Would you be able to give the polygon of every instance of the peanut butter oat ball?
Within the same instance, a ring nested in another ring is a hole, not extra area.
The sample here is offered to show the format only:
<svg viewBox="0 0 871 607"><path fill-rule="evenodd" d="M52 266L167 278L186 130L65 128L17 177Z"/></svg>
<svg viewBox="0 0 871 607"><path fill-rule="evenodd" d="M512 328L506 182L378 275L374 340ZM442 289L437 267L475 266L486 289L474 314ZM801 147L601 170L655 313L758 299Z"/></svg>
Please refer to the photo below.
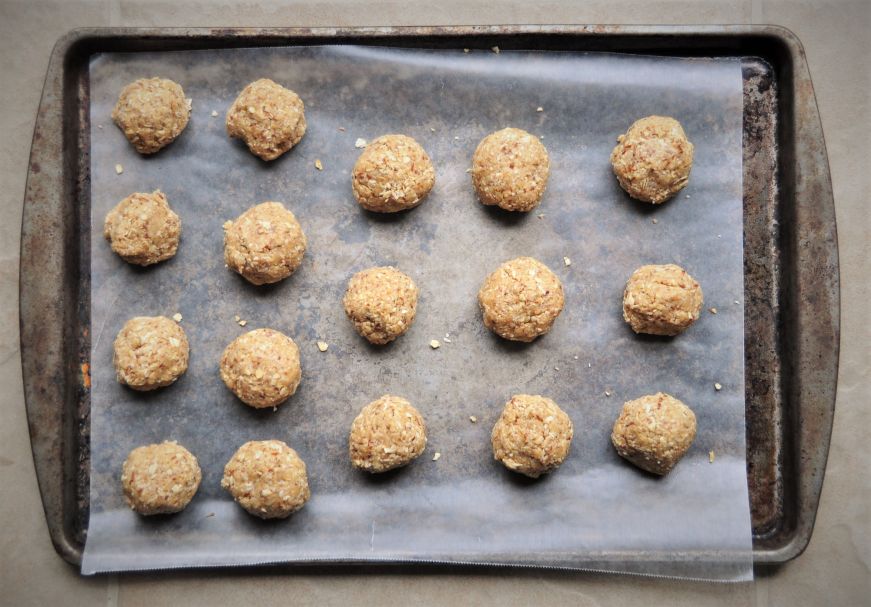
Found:
<svg viewBox="0 0 871 607"><path fill-rule="evenodd" d="M189 346L184 329L170 318L159 317L135 317L127 321L115 339L113 363L118 381L137 391L149 391L172 384L187 370L189 358Z"/></svg>
<svg viewBox="0 0 871 607"><path fill-rule="evenodd" d="M529 257L520 257L504 263L488 276L477 295L485 326L503 338L514 341L529 342L549 331L564 307L564 293L560 280L549 268L539 261Z"/></svg>
<svg viewBox="0 0 871 607"><path fill-rule="evenodd" d="M419 290L411 278L394 267L386 266L367 269L355 274L349 282L343 301L346 314L353 323L357 332L371 343L382 345L392 341L406 332L414 321Z"/></svg>
<svg viewBox="0 0 871 607"><path fill-rule="evenodd" d="M225 466L221 486L229 492L237 503L249 513L263 519L285 518L302 508L310 497L310 492L305 464L295 451L280 440L249 441L241 446Z"/></svg>
<svg viewBox="0 0 871 607"><path fill-rule="evenodd" d="M249 209L243 213L234 221L227 221L224 225L224 256L226 265L255 285L260 285L278 282L291 275L301 265L307 246L307 240L296 217L279 202L264 202Z"/></svg>
<svg viewBox="0 0 871 607"><path fill-rule="evenodd" d="M349 440L349 452L352 465L356 468L372 473L380 473L409 464L423 452L427 443L425 422L419 411L405 399L397 396L385 395L363 408L352 424Z"/></svg>
<svg viewBox="0 0 871 607"><path fill-rule="evenodd" d="M355 198L362 207L370 211L388 213L396 212L412 208L420 204L433 188L435 180L435 172L430 158L425 151L413 138L398 134L388 134L380 137L369 143L359 157L352 171L352 188Z"/></svg>
<svg viewBox="0 0 871 607"><path fill-rule="evenodd" d="M234 102L226 116L226 126L229 137L243 140L252 153L266 161L274 160L299 143L306 131L306 123L303 102L295 92L284 87L269 79L260 79L246 86Z"/></svg>
<svg viewBox="0 0 871 607"><path fill-rule="evenodd" d="M689 449L696 435L696 418L691 409L679 400L665 393L657 393L626 402L613 428L611 439L619 455L640 468L657 475L665 475L673 468Z"/></svg>
<svg viewBox="0 0 871 607"><path fill-rule="evenodd" d="M179 217L169 206L166 196L158 190L151 193L134 193L124 199L107 214L104 224L104 236L110 244L112 250L129 263L143 266L147 266L169 259L175 255L180 240L181 224Z"/></svg>
<svg viewBox="0 0 871 607"><path fill-rule="evenodd" d="M182 446L173 441L166 441L162 443L138 447L132 450L123 464L121 479L124 496L131 509L142 515L169 514L182 511L190 502L197 491L201 481L201 470L195 456Z"/></svg>
<svg viewBox="0 0 871 607"><path fill-rule="evenodd" d="M492 431L491 438L494 458L504 464L510 470L535 478L559 467L568 455L573 434L573 425L567 414L551 399L536 395L517 394L513 396L505 406Z"/></svg>
<svg viewBox="0 0 871 607"><path fill-rule="evenodd" d="M672 264L665 265L648 265L640 267L631 275L624 290L623 303L623 312L624 318L635 332L655 335L674 336L685 330L699 318L703 300L703 294L700 286L682 267Z"/></svg>
<svg viewBox="0 0 871 607"><path fill-rule="evenodd" d="M630 196L638 200L658 204L669 199L687 184L693 160L693 146L688 140L682 127L678 121L670 117L650 116L634 122L625 134L619 136L617 145L611 153L611 165L620 185Z"/></svg>
<svg viewBox="0 0 871 607"><path fill-rule="evenodd" d="M139 153L144 154L153 154L172 142L179 136L188 123L191 109L191 101L185 97L182 87L171 80L159 78L137 80L123 88L112 114L112 119Z"/></svg>
<svg viewBox="0 0 871 607"><path fill-rule="evenodd" d="M290 337L271 329L258 329L246 333L238 337L226 347L220 362L220 374L227 387L244 403L254 408L276 407L294 394L301 380L301 367L298 347Z"/></svg>
<svg viewBox="0 0 871 607"><path fill-rule="evenodd" d="M539 138L523 130L514 128L506 128L488 135L479 144L474 154L471 173L474 187L481 202L485 205L496 205L505 210L527 212L538 206L545 191L549 175L549 157L546 149Z"/></svg>

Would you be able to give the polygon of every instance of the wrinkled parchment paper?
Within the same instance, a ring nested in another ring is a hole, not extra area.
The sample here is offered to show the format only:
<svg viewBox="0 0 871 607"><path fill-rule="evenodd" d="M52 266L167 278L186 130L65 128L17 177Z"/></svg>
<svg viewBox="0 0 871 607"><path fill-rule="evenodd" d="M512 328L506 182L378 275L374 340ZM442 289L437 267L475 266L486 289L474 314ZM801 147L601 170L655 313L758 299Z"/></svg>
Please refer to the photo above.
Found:
<svg viewBox="0 0 871 607"><path fill-rule="evenodd" d="M91 62L92 272L91 514L82 572L316 561L428 561L546 566L724 580L751 578L751 532L745 471L742 273L742 80L738 61L566 53L411 50L339 46L100 55ZM567 306L550 334L529 345L504 342L483 328L475 297L483 278L500 263L519 255L532 255L551 267L564 282ZM615 138L637 118L654 113L679 118L696 148L690 185L675 199L657 208L631 200L619 189L608 164ZM509 124L541 135L551 157L552 174L542 206L528 215L508 214L476 203L467 169L480 138ZM263 522L244 513L219 486L224 464L243 441L283 439L300 453L308 467L313 499L289 520ZM350 170L360 152L354 141L393 132L412 135L434 160L438 180L428 201L409 213L385 216L359 210L350 191ZM223 267L222 223L264 200L282 201L298 216L310 247L297 274L273 287L254 287ZM510 473L492 459L489 436L493 424L512 393L548 394L566 410L576 426L570 457L558 471L535 482ZM688 403L697 413L699 434L686 457L667 478L654 478L621 461L610 444L610 429L624 401L661 389ZM223 386L217 370L222 350L237 334L268 326L292 335L302 351L303 381L297 394L275 412L248 409ZM684 266L704 287L706 313L687 333L674 339L635 336L620 316L623 283L639 264L670 262ZM349 467L346 436L358 409L386 392L404 395L421 410L429 429L425 455L406 469L374 478ZM113 339L128 317L179 312L191 344L190 369L174 386L151 393L137 393L117 385L111 364ZM132 447L175 439L195 453L204 472L200 491L187 509L177 516L141 518L125 507L119 480L122 462ZM297 91L305 102L309 130L299 146L277 161L265 164L224 133L224 113L247 82L267 76ZM409 333L388 347L372 347L355 334L340 305L346 281L354 272L376 264L394 264L414 277L421 290L417 319ZM101 233L105 213L127 194L160 188L183 221L182 243L175 259L146 269L129 266L111 252ZM192 120L177 142L150 158L137 155L109 118L120 89L133 79L157 75L178 81L193 101Z"/></svg>

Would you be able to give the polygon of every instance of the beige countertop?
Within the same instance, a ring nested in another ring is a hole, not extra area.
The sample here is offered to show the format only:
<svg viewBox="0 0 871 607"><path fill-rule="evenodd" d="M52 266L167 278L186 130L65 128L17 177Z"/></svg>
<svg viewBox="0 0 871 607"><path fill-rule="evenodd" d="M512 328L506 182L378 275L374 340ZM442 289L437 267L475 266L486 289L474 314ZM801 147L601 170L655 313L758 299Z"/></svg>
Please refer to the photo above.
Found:
<svg viewBox="0 0 871 607"><path fill-rule="evenodd" d="M233 2L226 0L0 0L0 133L0 209L6 219L0 222L0 375L0 502L0 602L11 605L113 605L260 603L336 605L450 604L657 605L868 605L871 601L871 478L866 469L871 450L871 412L865 390L871 390L871 331L863 316L869 309L871 218L867 209L871 180L871 152L867 130L871 124L871 35L871 0L838 0L590 0L586 2L444 0L436 3L401 0L305 2L273 0ZM48 537L34 474L24 410L18 340L18 264L20 219L32 129L50 52L56 39L71 28L89 26L310 26L587 23L779 24L791 28L805 44L829 152L838 221L842 288L842 345L837 410L822 500L811 545L801 557L778 569L758 570L755 583L738 585L708 584L604 575L510 570L318 570L126 575L84 579L55 554Z"/></svg>

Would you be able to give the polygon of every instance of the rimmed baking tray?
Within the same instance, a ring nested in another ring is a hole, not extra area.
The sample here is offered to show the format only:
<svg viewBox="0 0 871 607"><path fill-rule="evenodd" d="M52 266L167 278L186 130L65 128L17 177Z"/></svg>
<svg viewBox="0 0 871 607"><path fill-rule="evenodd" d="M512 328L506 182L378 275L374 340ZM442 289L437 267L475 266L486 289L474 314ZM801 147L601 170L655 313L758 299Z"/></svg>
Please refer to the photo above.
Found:
<svg viewBox="0 0 871 607"><path fill-rule="evenodd" d="M839 340L839 284L834 207L824 142L807 65L798 39L785 29L766 26L491 26L481 27L262 29L80 29L59 40L52 55L35 128L24 207L20 282L22 358L27 411L36 468L51 537L61 557L79 564L87 530L89 457L90 264L79 245L88 234L90 191L88 64L92 54L112 51L173 50L288 45L346 44L441 48L483 48L600 51L688 56L740 57L744 75L744 230L747 458L756 562L783 562L800 554L810 539L825 468L833 415Z"/></svg>

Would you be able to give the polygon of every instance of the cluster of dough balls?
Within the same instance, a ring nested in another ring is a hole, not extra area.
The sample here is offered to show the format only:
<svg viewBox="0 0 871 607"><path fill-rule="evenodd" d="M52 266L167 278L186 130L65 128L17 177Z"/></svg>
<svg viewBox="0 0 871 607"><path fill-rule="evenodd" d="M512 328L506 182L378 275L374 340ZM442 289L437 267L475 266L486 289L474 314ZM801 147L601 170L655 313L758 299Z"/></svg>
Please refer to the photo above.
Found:
<svg viewBox="0 0 871 607"><path fill-rule="evenodd" d="M514 341L529 342L549 331L564 307L564 292L560 280L546 265L530 257L519 257L502 264L486 278L478 294L478 300L485 326L503 338Z"/></svg>
<svg viewBox="0 0 871 607"><path fill-rule="evenodd" d="M640 468L657 475L665 475L673 468L689 449L696 435L696 418L692 410L681 401L665 393L657 393L626 402L613 428L611 440L619 455Z"/></svg>
<svg viewBox="0 0 871 607"><path fill-rule="evenodd" d="M229 137L241 139L253 154L267 161L274 160L299 143L305 134L306 126L303 101L295 92L284 87L269 79L259 79L246 86L233 103L226 116L226 127Z"/></svg>
<svg viewBox="0 0 871 607"><path fill-rule="evenodd" d="M249 209L243 213L234 221L227 221L224 225L224 256L227 266L255 285L275 283L291 275L301 265L307 246L307 241L302 229L294 214L278 202L264 202Z"/></svg>
<svg viewBox="0 0 871 607"><path fill-rule="evenodd" d="M139 153L144 154L153 154L172 142L179 136L188 123L191 110L191 101L187 99L181 86L171 80L159 78L138 79L123 88L112 114L112 119Z"/></svg>
<svg viewBox="0 0 871 607"><path fill-rule="evenodd" d="M306 466L295 450L280 440L249 441L239 448L225 466L221 486L230 493L236 502L249 513L263 519L285 518L302 508L310 497Z"/></svg>
<svg viewBox="0 0 871 607"><path fill-rule="evenodd" d="M537 395L518 394L513 396L506 404L492 431L491 440L494 458L510 470L535 478L560 466L568 455L573 435L573 425L567 414L551 399Z"/></svg>
<svg viewBox="0 0 871 607"><path fill-rule="evenodd" d="M134 317L126 322L114 340L114 351L113 362L118 381L137 391L149 391L172 384L187 370L189 358L189 344L184 330L174 320L161 316L156 317Z"/></svg>
<svg viewBox="0 0 871 607"><path fill-rule="evenodd" d="M623 314L626 321L636 333L669 336L677 335L689 327L699 318L704 297L700 285L682 267L672 264L665 265L646 265L639 268L631 275L625 287L623 299Z"/></svg>
<svg viewBox="0 0 871 607"><path fill-rule="evenodd" d="M419 290L411 278L393 266L370 268L357 273L350 279L343 300L345 312L359 334L371 343L382 345L390 342L407 332L415 318Z"/></svg>
<svg viewBox="0 0 871 607"><path fill-rule="evenodd" d="M238 337L225 348L220 363L220 375L227 387L244 403L254 408L276 407L295 393L301 379L301 367L299 350L292 338L272 329L265 328L250 331Z"/></svg>
<svg viewBox="0 0 871 607"><path fill-rule="evenodd" d="M162 443L143 446L133 449L129 454L122 467L121 483L125 499L132 510L143 515L168 514L179 512L185 508L197 492L202 476L196 457L183 447L175 442L166 441Z"/></svg>
<svg viewBox="0 0 871 607"><path fill-rule="evenodd" d="M397 396L385 395L363 408L352 424L349 440L349 452L352 466L370 473L380 473L407 465L422 454L426 445L426 427L422 415L405 399Z"/></svg>
<svg viewBox="0 0 871 607"><path fill-rule="evenodd" d="M389 134L380 137L369 143L359 157L352 170L352 191L358 203L366 210L385 213L399 212L419 205L431 191L435 182L435 172L430 158L420 144L412 138L402 134Z"/></svg>
<svg viewBox="0 0 871 607"><path fill-rule="evenodd" d="M527 212L538 206L545 191L549 175L549 158L546 148L537 137L523 130L515 128L505 128L486 136L479 144L473 156L471 175L476 193L483 205L496 205L505 210Z"/></svg>
<svg viewBox="0 0 871 607"><path fill-rule="evenodd" d="M633 123L625 134L619 136L617 145L611 153L611 165L620 185L632 198L655 204L663 203L687 185L693 160L693 148L679 122L673 118L660 116L648 116Z"/></svg>
<svg viewBox="0 0 871 607"><path fill-rule="evenodd" d="M104 224L104 236L110 244L112 250L129 263L144 266L151 265L171 258L176 254L181 234L181 222L178 215L170 208L166 196L158 190L151 193L134 193L122 200L107 214Z"/></svg>

